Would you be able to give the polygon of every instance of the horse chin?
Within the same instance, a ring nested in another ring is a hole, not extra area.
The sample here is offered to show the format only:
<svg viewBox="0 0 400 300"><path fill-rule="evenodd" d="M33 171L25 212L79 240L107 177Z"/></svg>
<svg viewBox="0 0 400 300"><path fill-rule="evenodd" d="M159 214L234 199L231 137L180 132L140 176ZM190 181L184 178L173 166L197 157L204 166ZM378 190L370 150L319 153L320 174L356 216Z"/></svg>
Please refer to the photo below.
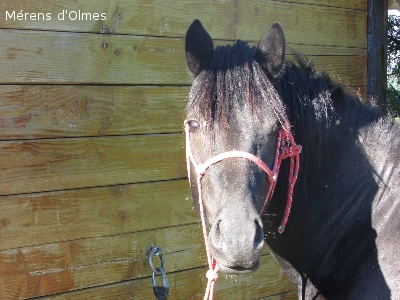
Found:
<svg viewBox="0 0 400 300"><path fill-rule="evenodd" d="M258 259L253 266L249 268L237 267L228 267L221 264L218 264L219 270L225 273L230 274L234 274L238 275L251 273L256 271L258 268L260 264L260 262Z"/></svg>

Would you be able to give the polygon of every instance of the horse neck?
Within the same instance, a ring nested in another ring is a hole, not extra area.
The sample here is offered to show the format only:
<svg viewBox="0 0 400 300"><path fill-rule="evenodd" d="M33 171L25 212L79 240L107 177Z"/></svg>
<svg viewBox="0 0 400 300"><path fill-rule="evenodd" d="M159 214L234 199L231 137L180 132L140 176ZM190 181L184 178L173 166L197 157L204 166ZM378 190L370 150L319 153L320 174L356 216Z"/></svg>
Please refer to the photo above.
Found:
<svg viewBox="0 0 400 300"><path fill-rule="evenodd" d="M358 226L364 227L371 224L370 218L373 196L378 190L373 167L369 158L366 154L359 135L361 128L368 126L367 121L361 123L351 118L351 114L342 114L331 120L329 126L321 125L310 119L305 123L309 132L305 134L304 128L294 128L295 141L303 147L300 159L300 170L297 184L294 191L292 208L285 232L272 238L267 238L267 242L276 253L291 263L296 269L301 270L306 274L314 268L316 273L323 261L334 256L334 251L339 251L339 247L342 237L359 231ZM280 218L284 200L286 195L285 189L286 183L280 178L272 204L276 208L277 222ZM282 167L282 176L286 176L289 167L286 162ZM373 239L374 233L368 228L369 238ZM352 247L351 242L346 247Z"/></svg>

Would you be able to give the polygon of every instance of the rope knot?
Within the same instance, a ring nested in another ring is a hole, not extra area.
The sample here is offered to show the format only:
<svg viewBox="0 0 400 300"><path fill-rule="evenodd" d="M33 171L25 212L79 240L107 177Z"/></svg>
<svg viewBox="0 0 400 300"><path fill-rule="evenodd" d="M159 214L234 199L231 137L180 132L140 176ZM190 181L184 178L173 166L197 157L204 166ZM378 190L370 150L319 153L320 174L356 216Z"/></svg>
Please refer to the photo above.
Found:
<svg viewBox="0 0 400 300"><path fill-rule="evenodd" d="M218 270L208 270L206 274L206 278L207 277L209 281L215 281L217 280L219 276L218 274Z"/></svg>

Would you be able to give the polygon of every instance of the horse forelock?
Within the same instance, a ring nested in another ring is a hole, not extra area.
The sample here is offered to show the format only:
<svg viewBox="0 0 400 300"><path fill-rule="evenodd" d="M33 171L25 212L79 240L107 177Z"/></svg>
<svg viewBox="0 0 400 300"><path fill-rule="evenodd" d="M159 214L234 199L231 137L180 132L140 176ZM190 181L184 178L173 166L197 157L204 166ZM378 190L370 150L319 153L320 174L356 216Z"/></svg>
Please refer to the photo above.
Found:
<svg viewBox="0 0 400 300"><path fill-rule="evenodd" d="M187 108L196 111L209 126L210 129L214 128L214 124L218 123L220 128L229 128L229 119L237 105L241 107L245 107L250 110L252 115L259 116L264 115L267 109L271 110L284 128L289 131L289 123L286 114L286 110L278 94L265 71L255 59L256 47L250 48L244 41L238 41L232 46L220 46L215 49L211 63L196 78L193 83L189 96L189 100Z"/></svg>
<svg viewBox="0 0 400 300"><path fill-rule="evenodd" d="M238 107L244 107L257 117L273 114L285 129L294 133L295 138L298 143L306 143L312 141L315 154L313 162L317 164L320 158L322 147L328 137L329 127L339 122L346 129L352 127L359 127L379 118L380 114L366 107L358 97L349 93L339 84L331 80L327 74L314 69L313 64L303 56L293 52L294 62L287 61L280 75L276 78L271 78L255 58L257 47L249 47L247 43L239 40L233 46L220 46L215 49L210 63L194 80L189 96L187 109L195 112L207 126L207 134L213 135L215 124L220 128L229 129L229 119ZM303 156L307 156L307 148L305 152Z"/></svg>

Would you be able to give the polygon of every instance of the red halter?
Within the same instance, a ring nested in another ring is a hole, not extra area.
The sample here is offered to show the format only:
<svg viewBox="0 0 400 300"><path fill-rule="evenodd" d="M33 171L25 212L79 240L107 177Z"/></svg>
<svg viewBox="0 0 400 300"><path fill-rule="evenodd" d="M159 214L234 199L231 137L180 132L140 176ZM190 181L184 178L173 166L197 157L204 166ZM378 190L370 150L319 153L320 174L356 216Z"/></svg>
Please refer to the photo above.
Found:
<svg viewBox="0 0 400 300"><path fill-rule="evenodd" d="M294 138L291 132L287 132L282 128L278 129L277 138L273 170L271 170L261 159L254 155L243 151L230 151L219 154L207 160L202 164L197 163L193 155L190 144L189 127L189 123L186 119L184 123L186 139L186 155L188 174L190 184L190 162L194 166L197 177L197 182L200 214L209 266L209 270L207 273L208 282L206 292L204 299L213 299L214 284L218 277L218 266L216 260L213 258L207 242L207 233L204 210L202 196L202 179L208 169L213 165L227 158L244 158L250 160L262 169L266 173L269 183L269 187L264 204L260 212L261 215L267 203L272 197L276 184L280 166L282 160L286 158L290 157L290 168L288 184L288 193L287 202L283 219L278 229L279 234L284 231L291 209L293 189L297 178L300 163L299 154L303 148L299 145L296 145Z"/></svg>

